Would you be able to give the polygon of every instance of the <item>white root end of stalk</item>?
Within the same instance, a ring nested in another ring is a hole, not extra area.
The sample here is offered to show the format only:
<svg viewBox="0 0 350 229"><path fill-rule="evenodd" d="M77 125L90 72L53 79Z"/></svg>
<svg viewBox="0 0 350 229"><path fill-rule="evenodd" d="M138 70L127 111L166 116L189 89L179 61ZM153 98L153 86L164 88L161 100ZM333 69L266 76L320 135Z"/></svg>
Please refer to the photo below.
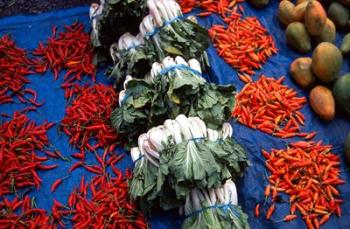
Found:
<svg viewBox="0 0 350 229"><path fill-rule="evenodd" d="M134 147L130 149L130 152L133 163L134 162L139 158L140 158L140 157L142 154L138 147Z"/></svg>
<svg viewBox="0 0 350 229"><path fill-rule="evenodd" d="M202 73L201 66L200 67L200 62L196 59L192 58L194 59L190 59L188 62L190 67L195 70L201 73Z"/></svg>
<svg viewBox="0 0 350 229"><path fill-rule="evenodd" d="M163 23L160 13L157 8L155 2L152 0L147 0L147 6L150 12L150 13L154 18L157 26L160 27L164 24Z"/></svg>
<svg viewBox="0 0 350 229"><path fill-rule="evenodd" d="M227 122L223 124L222 131L222 139L224 140L229 137L230 138L231 138L233 133L233 129L231 125L229 124L231 123L227 123Z"/></svg>
<svg viewBox="0 0 350 229"><path fill-rule="evenodd" d="M175 61L177 65L181 65L190 66L188 64L183 57L179 56L177 56L176 58L175 56Z"/></svg>
<svg viewBox="0 0 350 229"><path fill-rule="evenodd" d="M133 79L134 78L130 75L127 75L123 84L124 89L128 88L127 87L127 83Z"/></svg>
<svg viewBox="0 0 350 229"><path fill-rule="evenodd" d="M174 58L173 58L169 56L168 56L166 57L162 60L163 67L164 66L166 68L176 65Z"/></svg>
<svg viewBox="0 0 350 229"><path fill-rule="evenodd" d="M120 108L122 105L123 99L124 101L126 91L124 90L123 90L119 92L119 97L118 99L119 105Z"/></svg>
<svg viewBox="0 0 350 229"><path fill-rule="evenodd" d="M180 127L180 131L184 139L187 140L192 139L193 137L190 130L187 117L185 115L181 114L177 116L175 120L176 122Z"/></svg>

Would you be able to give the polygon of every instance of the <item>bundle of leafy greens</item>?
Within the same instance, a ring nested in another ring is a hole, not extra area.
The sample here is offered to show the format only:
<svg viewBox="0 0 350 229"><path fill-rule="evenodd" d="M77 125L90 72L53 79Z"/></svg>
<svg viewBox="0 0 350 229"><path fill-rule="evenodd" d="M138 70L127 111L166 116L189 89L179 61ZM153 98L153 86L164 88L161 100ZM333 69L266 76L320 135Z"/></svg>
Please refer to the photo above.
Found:
<svg viewBox="0 0 350 229"><path fill-rule="evenodd" d="M119 94L120 106L114 110L111 116L112 123L119 133L125 135L129 141L136 142L136 138L142 133L154 126L160 125L166 118L174 118L180 114L184 114L188 116L197 116L201 119L212 129L220 129L223 123L231 117L231 109L234 104L234 89L233 85L228 85L224 86L208 83L201 77L201 71L200 64L197 60L193 59L186 63L182 57L173 58L168 57L163 60L162 64L158 63L154 63L150 74L150 79L133 79L126 82L125 85L126 89Z"/></svg>
<svg viewBox="0 0 350 229"><path fill-rule="evenodd" d="M115 79L115 86L118 90L124 81L127 75L140 76L140 75L145 76L149 71L154 58L147 52L142 44L143 40L130 34L131 33L125 33L120 37L118 43L111 44L110 50L110 54L115 65L108 70L107 71L107 75Z"/></svg>
<svg viewBox="0 0 350 229"><path fill-rule="evenodd" d="M163 125L151 129L145 134L140 135L138 139L138 147L131 150L131 155L135 165L134 172L134 176L129 185L129 193L132 199L137 200L139 204L144 211L149 213L152 207L160 206L163 209L168 209L180 207L193 188L197 187L203 189L212 189L222 186L225 181L229 179L236 180L241 176L244 170L248 165L248 160L244 151L240 145L233 141L232 137L232 128L230 124L226 123L220 131L209 129L201 119L197 117L192 117L188 118L183 115L178 115L175 120L166 120Z"/></svg>
<svg viewBox="0 0 350 229"><path fill-rule="evenodd" d="M144 17L139 27L139 34L135 37L128 33L119 38L118 43L113 44L111 50L111 55L114 61L114 66L106 74L117 79L116 86L122 82L123 76L132 75L136 78L143 78L150 69L153 62L160 61L167 56L181 56L186 59L197 58L205 68L209 66L208 58L205 51L209 44L209 38L206 30L192 20L187 19L183 19L181 11L177 3L172 0L148 0L147 5L151 13Z"/></svg>
<svg viewBox="0 0 350 229"><path fill-rule="evenodd" d="M248 217L237 204L237 194L235 184L229 179L223 186L215 189L204 190L202 189L194 188L186 198L186 202L182 210L184 211L186 218L182 226L183 229L211 228L224 229L249 229Z"/></svg>
<svg viewBox="0 0 350 229"><path fill-rule="evenodd" d="M128 31L133 34L137 34L139 24L142 19L142 17L146 15L146 0L100 0L100 5L95 3L91 5L90 10L90 17L92 25L92 31L91 36L92 40L92 44L95 49L96 57L95 56L96 63L98 63L105 60L108 55L108 51L111 44L120 36L124 33Z"/></svg>

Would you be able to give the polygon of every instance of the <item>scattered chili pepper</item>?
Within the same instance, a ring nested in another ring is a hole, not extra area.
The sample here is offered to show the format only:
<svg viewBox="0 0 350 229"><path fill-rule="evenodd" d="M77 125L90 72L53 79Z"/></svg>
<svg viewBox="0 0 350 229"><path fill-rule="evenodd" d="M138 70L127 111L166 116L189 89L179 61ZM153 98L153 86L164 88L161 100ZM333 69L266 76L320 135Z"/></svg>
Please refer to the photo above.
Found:
<svg viewBox="0 0 350 229"><path fill-rule="evenodd" d="M299 111L307 101L305 97L297 97L297 94L295 90L287 86L282 84L284 77L282 77L277 80L273 78L262 75L257 81L246 84L242 90L236 95L236 104L232 112L232 116L236 118L237 121L251 128L260 130L266 133L282 138L288 138L297 136L311 138L316 134L300 133L300 125L304 125L304 115Z"/></svg>
<svg viewBox="0 0 350 229"><path fill-rule="evenodd" d="M55 192L55 191L62 182L69 177L71 176L65 176L67 177L56 179L58 180L55 180L51 186L51 192Z"/></svg>
<svg viewBox="0 0 350 229"><path fill-rule="evenodd" d="M0 125L0 197L6 194L13 193L16 188L21 188L29 186L34 186L39 187L41 183L41 179L37 174L36 170L48 170L56 168L56 165L43 165L43 162L47 161L48 157L41 157L37 155L36 151L45 151L45 147L49 146L49 141L46 133L50 127L52 127L51 123L44 123L41 125L36 125L35 121L30 121L26 115L15 112L12 120L6 121Z"/></svg>
<svg viewBox="0 0 350 229"><path fill-rule="evenodd" d="M255 208L255 209L254 213L255 217L259 217L260 213L260 204L257 204Z"/></svg>
<svg viewBox="0 0 350 229"><path fill-rule="evenodd" d="M274 204L270 206L268 210L266 215L266 219L268 219L269 220L274 212L276 208L276 207Z"/></svg>
<svg viewBox="0 0 350 229"><path fill-rule="evenodd" d="M212 13L216 13L220 15L224 18L226 18L230 15L237 3L241 3L245 1L246 0L222 0L218 1L210 0L177 0L180 6L183 13L188 13L193 10L193 9L198 7L202 8L205 12L199 14L198 16L208 16L212 14Z"/></svg>
<svg viewBox="0 0 350 229"><path fill-rule="evenodd" d="M33 200L30 200L29 196L25 196L22 200L16 198L11 201L5 197L3 199L0 203L0 213L1 211L0 220L0 227L3 228L46 228L50 229L57 228L51 223L51 219L45 210L33 207Z"/></svg>
<svg viewBox="0 0 350 229"><path fill-rule="evenodd" d="M14 102L15 97L22 103L31 103L36 106L42 104L38 104L36 100L37 99L36 92L33 90L24 88L26 84L30 82L26 76L33 73L32 69L33 65L32 61L26 57L26 53L24 49L21 49L17 47L12 39L7 35L0 38L0 104L10 103ZM34 97L31 99L27 98L25 94L29 94Z"/></svg>
<svg viewBox="0 0 350 229"><path fill-rule="evenodd" d="M66 90L66 96L73 99L70 106L66 110L66 114L61 123L61 128L70 138L70 143L78 148L80 152L72 154L72 157L82 161L85 159L85 150L94 151L98 148L105 148L106 150L105 155L103 160L97 153L96 157L100 164L104 164L107 154L113 152L114 149L118 140L118 136L110 121L110 115L117 103L118 95L112 87L99 84L92 86L84 86L74 85L73 87ZM89 166L83 166L87 169L96 173L100 173L101 171ZM98 143L94 145L89 144L93 139ZM74 170L77 167L73 167L70 171ZM110 148L113 151L109 151Z"/></svg>
<svg viewBox="0 0 350 229"><path fill-rule="evenodd" d="M345 183L340 177L340 158L331 152L332 145L323 145L322 142L305 142L301 141L299 142L290 143L288 148L280 150L273 149L267 159L264 152L267 167L271 174L268 179L270 184L277 187L277 192L283 192L290 195L290 215L285 216L284 221L290 221L296 219L295 211L299 210L309 229L316 228L328 221L331 214L336 214L340 216L337 212L342 202L339 192L335 186ZM276 203L274 199L271 200Z"/></svg>
<svg viewBox="0 0 350 229"><path fill-rule="evenodd" d="M266 63L267 59L279 50L275 47L275 43L272 36L268 34L267 30L263 26L256 17L247 17L242 20L240 14L236 13L234 17L227 26L221 25L213 25L209 30L209 35L213 42L219 56L223 57L225 61L239 72L239 77L243 82L248 83L252 81L250 76L255 74L255 69L261 69L263 64Z"/></svg>
<svg viewBox="0 0 350 229"><path fill-rule="evenodd" d="M66 69L67 71L64 77L64 82L61 87L65 87L68 84L76 80L80 80L85 75L90 75L95 82L95 67L92 62L93 57L92 47L90 41L90 35L84 32L84 25L79 23L75 23L70 26L65 26L65 32L56 33L56 27L53 28L52 36L48 40L47 45L40 43L38 48L32 54L39 57L34 60L36 64L36 72L41 73L46 72L46 70L50 68L54 74L56 80L60 71Z"/></svg>
<svg viewBox="0 0 350 229"><path fill-rule="evenodd" d="M73 228L85 228L89 226L92 228L117 228L115 224L117 221L118 225L118 228L148 228L147 224L144 217L141 212L137 210L136 205L128 200L127 183L128 181L126 177L118 177L122 172L118 169L114 167L113 171L116 171L115 176L109 177L103 175L99 175L92 178L90 184L85 184L83 178L79 188L78 188L70 194L69 201L70 209L72 209L72 216ZM91 192L91 198L88 199L86 189L89 188Z"/></svg>

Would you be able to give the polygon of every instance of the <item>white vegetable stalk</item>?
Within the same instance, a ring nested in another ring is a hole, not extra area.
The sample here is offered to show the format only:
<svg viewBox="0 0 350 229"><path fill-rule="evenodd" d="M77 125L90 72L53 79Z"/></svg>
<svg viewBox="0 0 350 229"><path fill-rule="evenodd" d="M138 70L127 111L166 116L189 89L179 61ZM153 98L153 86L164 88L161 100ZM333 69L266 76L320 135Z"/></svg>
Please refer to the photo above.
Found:
<svg viewBox="0 0 350 229"><path fill-rule="evenodd" d="M154 2L156 6L160 13L161 19L162 17L163 22L169 21L170 19L170 18L167 11L165 6L164 6L162 1L160 0L154 0Z"/></svg>
<svg viewBox="0 0 350 229"><path fill-rule="evenodd" d="M188 140L193 138L189 127L187 117L185 115L181 114L177 116L175 120L178 125L180 126L180 130L182 135L184 139L184 140Z"/></svg>
<svg viewBox="0 0 350 229"><path fill-rule="evenodd" d="M186 200L182 211L186 216L197 210L203 209L208 206L223 205L229 204L236 205L238 204L238 201L236 187L232 180L227 180L223 186L218 188L205 190L200 190L196 188L193 189L190 194L186 196Z"/></svg>
<svg viewBox="0 0 350 229"><path fill-rule="evenodd" d="M207 130L208 138L209 141L217 141L219 137L219 135L218 131L208 128Z"/></svg>
<svg viewBox="0 0 350 229"><path fill-rule="evenodd" d="M143 155L139 149L138 147L134 147L130 149L130 152L133 163L134 162L138 159Z"/></svg>
<svg viewBox="0 0 350 229"><path fill-rule="evenodd" d="M162 71L163 67L163 65L157 62L156 62L152 64L152 66L150 74L151 78L153 79Z"/></svg>
<svg viewBox="0 0 350 229"><path fill-rule="evenodd" d="M123 106L122 105L122 103L125 98L126 94L126 90L121 90L119 93L119 99L118 97L119 107Z"/></svg>
<svg viewBox="0 0 350 229"><path fill-rule="evenodd" d="M138 145L140 150L142 154L144 154L148 161L152 163L153 165L157 167L159 166L158 162L155 161L157 160L154 160L150 154L150 152L147 152L146 149L148 147L147 143L148 144L147 134L143 134L139 136L138 141Z"/></svg>
<svg viewBox="0 0 350 229"><path fill-rule="evenodd" d="M227 138L231 138L233 134L233 130L231 125L229 124L231 123L227 123L227 122L223 124L222 131L222 136L221 136L224 141Z"/></svg>
<svg viewBox="0 0 350 229"><path fill-rule="evenodd" d="M92 33L93 39L98 37L97 22L97 17L102 14L102 11L104 7L104 0L102 0L101 2L100 0L100 5L96 3L92 3L90 6L89 12L89 16L91 21L92 31L93 31Z"/></svg>
<svg viewBox="0 0 350 229"><path fill-rule="evenodd" d="M201 66L200 67L200 62L196 59L192 58L194 59L190 59L188 62L190 67L195 70L201 73L202 73Z"/></svg>
<svg viewBox="0 0 350 229"><path fill-rule="evenodd" d="M152 0L147 0L147 6L150 12L150 13L154 18L157 26L160 27L164 24L163 23L160 13L157 8L155 2Z"/></svg>
<svg viewBox="0 0 350 229"><path fill-rule="evenodd" d="M176 64L178 65L182 65L189 66L189 64L185 61L183 57L179 56L178 55L175 59Z"/></svg>
<svg viewBox="0 0 350 229"><path fill-rule="evenodd" d="M127 87L127 83L133 79L134 78L130 75L127 75L123 84L124 89L128 88Z"/></svg>

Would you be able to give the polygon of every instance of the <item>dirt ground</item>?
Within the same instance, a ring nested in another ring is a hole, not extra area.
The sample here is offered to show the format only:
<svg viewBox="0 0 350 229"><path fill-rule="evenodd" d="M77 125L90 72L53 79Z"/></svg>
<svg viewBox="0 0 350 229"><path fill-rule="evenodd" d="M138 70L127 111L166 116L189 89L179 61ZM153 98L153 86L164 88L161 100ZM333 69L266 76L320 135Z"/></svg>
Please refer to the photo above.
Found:
<svg viewBox="0 0 350 229"><path fill-rule="evenodd" d="M76 6L89 5L93 2L99 2L99 0L0 0L0 17L4 17L9 16L20 14L36 14L56 9L75 7Z"/></svg>

